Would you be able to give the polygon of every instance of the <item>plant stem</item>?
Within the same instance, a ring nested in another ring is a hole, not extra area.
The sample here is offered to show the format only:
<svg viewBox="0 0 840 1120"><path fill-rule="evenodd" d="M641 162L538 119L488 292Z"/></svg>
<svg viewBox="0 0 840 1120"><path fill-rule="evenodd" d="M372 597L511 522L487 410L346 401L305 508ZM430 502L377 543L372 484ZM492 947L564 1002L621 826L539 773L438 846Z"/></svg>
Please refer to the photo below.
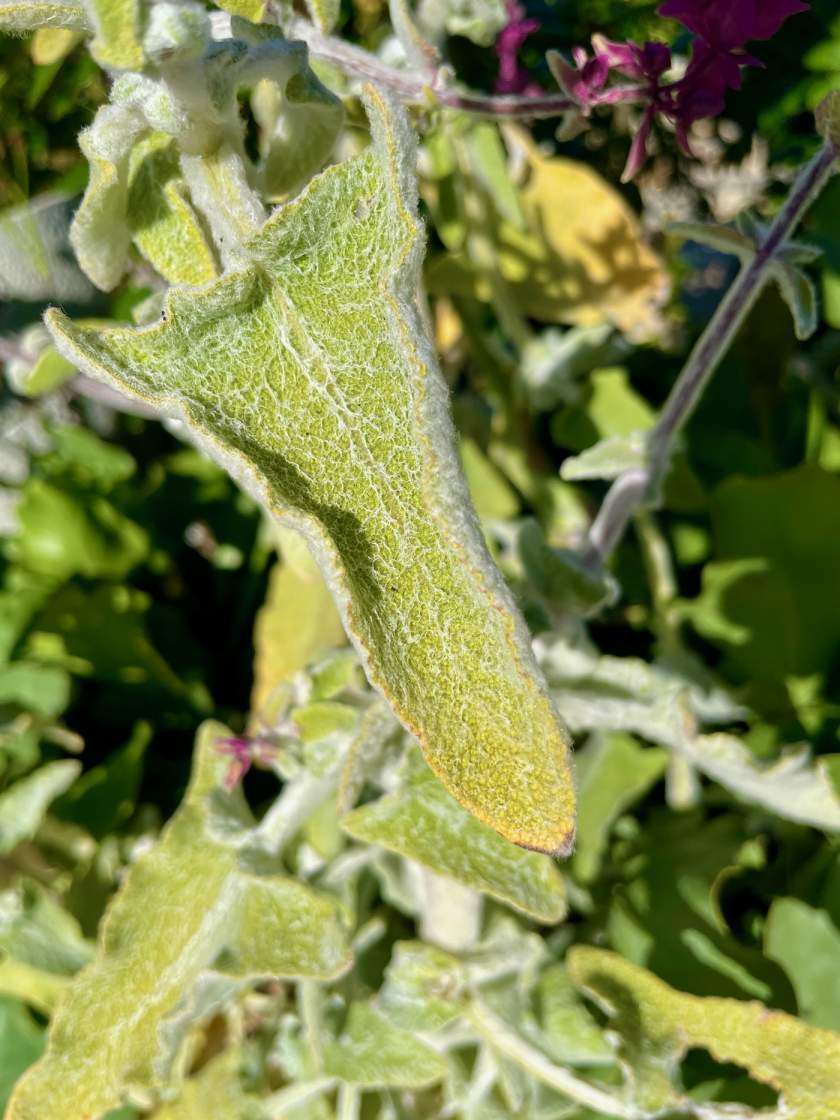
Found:
<svg viewBox="0 0 840 1120"><path fill-rule="evenodd" d="M480 1000L474 999L470 1006L469 1019L481 1037L491 1048L516 1063L544 1084L597 1113L622 1120L642 1120L643 1112L552 1062L499 1018Z"/></svg>
<svg viewBox="0 0 840 1120"><path fill-rule="evenodd" d="M438 104L484 116L510 118L549 118L559 116L578 107L575 101L564 93L547 93L540 95L496 95L450 87L447 83L449 71L445 68L425 73L390 66L362 48L321 32L308 20L299 15L280 21L287 37L305 42L312 56L334 64L347 73L373 81L394 91L405 101L423 104ZM610 93L613 99L621 93L621 100L640 99L645 92L639 87L629 86L623 89L612 86Z"/></svg>
<svg viewBox="0 0 840 1120"><path fill-rule="evenodd" d="M667 400L649 441L649 459L646 467L629 470L617 478L610 489L591 527L584 561L594 569L606 561L622 538L632 516L641 505L651 501L666 473L677 436L688 421L713 374L770 277L776 255L793 232L812 201L834 172L836 156L834 149L827 144L799 173L785 202L751 260L744 265L693 349Z"/></svg>

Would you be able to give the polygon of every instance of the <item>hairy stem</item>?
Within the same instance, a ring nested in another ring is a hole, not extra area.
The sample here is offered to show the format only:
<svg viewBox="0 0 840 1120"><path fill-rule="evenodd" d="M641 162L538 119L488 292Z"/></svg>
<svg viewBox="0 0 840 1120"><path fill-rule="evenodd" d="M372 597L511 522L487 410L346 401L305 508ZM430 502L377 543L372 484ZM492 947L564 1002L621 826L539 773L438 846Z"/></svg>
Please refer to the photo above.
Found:
<svg viewBox="0 0 840 1120"><path fill-rule="evenodd" d="M692 414L708 383L768 280L777 253L793 232L812 201L834 172L836 156L834 149L827 144L799 173L789 195L752 259L745 264L694 347L667 400L649 441L649 459L645 468L632 468L617 478L608 492L591 528L585 556L588 565L594 569L606 561L622 538L629 522L637 509L654 498L667 470L676 439Z"/></svg>
<svg viewBox="0 0 840 1120"><path fill-rule="evenodd" d="M287 37L305 42L312 56L334 64L346 73L375 82L390 89L406 102L432 105L437 104L483 116L512 119L521 118L532 119L557 117L578 107L575 101L564 93L548 93L536 95L497 95L449 86L450 71L444 67L432 72L396 68L385 63L365 49L323 33L308 20L299 15L281 21ZM639 101L644 97L643 87L634 86L614 87L604 93L604 100Z"/></svg>

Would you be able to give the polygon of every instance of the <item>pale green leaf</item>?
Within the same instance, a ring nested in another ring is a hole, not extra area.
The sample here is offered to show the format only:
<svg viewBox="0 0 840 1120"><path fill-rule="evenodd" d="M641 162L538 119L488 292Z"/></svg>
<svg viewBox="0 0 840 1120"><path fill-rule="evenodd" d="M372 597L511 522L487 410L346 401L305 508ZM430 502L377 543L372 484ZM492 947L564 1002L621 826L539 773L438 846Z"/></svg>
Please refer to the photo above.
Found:
<svg viewBox="0 0 840 1120"><path fill-rule="evenodd" d="M631 736L618 733L593 737L578 757L579 814L577 840L573 866L576 875L582 882L590 882L597 877L610 829L617 818L664 774L668 760L667 751L654 748L643 749Z"/></svg>
<svg viewBox="0 0 840 1120"><path fill-rule="evenodd" d="M343 826L353 837L392 850L464 885L497 898L545 922L559 922L565 914L565 892L562 877L549 857L517 847L472 817L451 797L428 769L416 769L402 789L356 809L341 820Z"/></svg>
<svg viewBox="0 0 840 1120"><path fill-rule="evenodd" d="M67 197L59 194L47 194L0 212L0 299L35 301L54 299L64 301L87 301L95 291L72 259L67 249L72 203Z"/></svg>
<svg viewBox="0 0 840 1120"><path fill-rule="evenodd" d="M501 472L487 457L474 440L467 437L460 439L459 449L462 465L473 504L480 517L494 519L508 519L516 516L520 509L520 503L516 494Z"/></svg>
<svg viewBox="0 0 840 1120"><path fill-rule="evenodd" d="M463 967L457 958L437 947L414 941L396 942L379 996L380 1008L399 1026L410 1031L436 1031L454 1021L461 1014L466 979Z"/></svg>
<svg viewBox="0 0 840 1120"><path fill-rule="evenodd" d="M801 340L809 338L816 330L819 323L816 288L810 277L799 267L786 261L778 259L772 263L771 274L793 317L796 337Z"/></svg>
<svg viewBox="0 0 840 1120"><path fill-rule="evenodd" d="M487 47L492 46L498 34L508 22L508 16L503 0L420 0L417 13L418 22L436 41L445 38L446 34L464 36L480 46Z"/></svg>
<svg viewBox="0 0 840 1120"><path fill-rule="evenodd" d="M14 997L46 1015L50 1015L59 997L69 982L68 978L36 968L21 961L5 958L0 961L0 994Z"/></svg>
<svg viewBox="0 0 840 1120"><path fill-rule="evenodd" d="M72 975L88 962L92 954L92 947L83 937L77 921L42 887L32 881L20 879L14 886L0 893L0 950L9 957L38 969L65 976Z"/></svg>
<svg viewBox="0 0 840 1120"><path fill-rule="evenodd" d="M23 1071L41 1055L44 1047L44 1029L38 1025L22 1002L9 997L0 997L0 1113L4 1110L14 1084Z"/></svg>
<svg viewBox="0 0 840 1120"><path fill-rule="evenodd" d="M442 1079L446 1072L446 1064L438 1054L414 1035L395 1026L368 1004L354 1003L350 1008L346 1022L336 1041L327 1046L325 1056L325 1072L348 1083L370 1088L422 1088Z"/></svg>
<svg viewBox="0 0 840 1120"><path fill-rule="evenodd" d="M188 199L180 172L178 151L174 141L163 133L156 132L140 140L131 150L127 173L127 214L134 241L141 253L164 279L173 284L180 283L198 285L214 279L217 273L213 250L209 244L203 228Z"/></svg>
<svg viewBox="0 0 840 1120"><path fill-rule="evenodd" d="M62 356L50 344L30 363L20 363L18 370L8 369L8 375L16 392L27 397L35 397L50 391L64 383L76 374L75 366ZM9 363L10 366L18 363Z"/></svg>
<svg viewBox="0 0 840 1120"><path fill-rule="evenodd" d="M245 1093L240 1077L240 1068L243 1059L239 1050L233 1049L224 1052L211 1060L199 1073L185 1082L177 1099L154 1112L149 1120L243 1120L250 1114L255 1118L261 1114L256 1111L256 1099Z"/></svg>
<svg viewBox="0 0 840 1120"><path fill-rule="evenodd" d="M765 954L785 969L796 992L799 1014L807 1022L822 1027L840 1030L840 932L824 910L815 909L796 898L778 898L772 903L763 933Z"/></svg>
<svg viewBox="0 0 840 1120"><path fill-rule="evenodd" d="M55 1014L47 1055L16 1089L9 1120L36 1120L53 1114L55 1100L62 1100L62 1120L85 1120L119 1104L133 1085L148 1093L169 1083L180 1043L187 1029L213 1012L243 984L260 977L289 976L333 977L347 965L347 946L334 904L301 884L262 869L258 858L247 853L247 810L239 793L224 793L221 788L229 759L218 748L218 739L229 733L220 724L206 723L199 733L193 776L184 802L163 832L157 845L135 863L105 917L97 958L74 981ZM226 813L235 824L222 835L218 824Z"/></svg>
<svg viewBox="0 0 840 1120"><path fill-rule="evenodd" d="M742 261L749 261L756 253L756 244L754 239L734 227L690 221L676 221L666 226L666 232L684 240L689 240L713 249L718 252L736 256Z"/></svg>
<svg viewBox="0 0 840 1120"><path fill-rule="evenodd" d="M485 550L457 463L446 395L415 298L421 254L410 135L404 112L371 88L368 94L375 143L371 150L318 176L296 201L278 210L245 249L254 263L199 292L171 291L162 323L144 330L99 330L72 324L56 311L48 319L60 350L85 370L183 420L198 443L218 459L277 516L304 532L328 575L346 627L362 654L371 681L386 693L399 717L420 740L431 766L464 805L507 837L523 845L551 852L568 852L573 832L574 802L567 734L544 690L525 626Z"/></svg>
<svg viewBox="0 0 840 1120"><path fill-rule="evenodd" d="M47 718L54 718L66 708L70 698L70 677L63 669L28 661L18 660L6 667L0 677L0 704L13 703L22 708Z"/></svg>
<svg viewBox="0 0 840 1120"><path fill-rule="evenodd" d="M274 713L271 709L272 698L284 684L331 648L342 645L346 640L340 618L324 579L303 538L291 530L279 529L280 556L271 573L266 599L257 616L254 632L254 682L251 697L251 708L258 716L270 723Z"/></svg>
<svg viewBox="0 0 840 1120"><path fill-rule="evenodd" d="M595 479L602 480L616 479L624 471L644 467L647 459L648 431L636 431L625 435L615 435L600 441L578 454L563 461L560 472L562 478L567 481L575 481Z"/></svg>
<svg viewBox="0 0 840 1120"><path fill-rule="evenodd" d="M21 779L0 795L0 853L7 853L18 844L34 835L42 821L50 804L71 785L81 771L81 764L75 760L60 760L42 766L30 775Z"/></svg>
<svg viewBox="0 0 840 1120"><path fill-rule="evenodd" d="M98 112L91 126L79 135L79 147L90 163L90 176L82 202L74 217L70 233L70 239L78 261L86 275L101 289L110 290L118 283L127 265L131 234L127 217L129 158L133 144L147 126L139 114L131 105L116 104L103 106Z"/></svg>
<svg viewBox="0 0 840 1120"><path fill-rule="evenodd" d="M41 27L62 28L84 31L89 28L89 21L81 0L4 0L0 0L0 32L7 34L22 35Z"/></svg>
<svg viewBox="0 0 840 1120"><path fill-rule="evenodd" d="M840 830L840 800L824 760L812 760L808 746L795 747L770 764L761 763L737 737L724 733L704 735L697 733L697 718L703 718L706 707L711 718L736 718L731 710L717 709L689 683L633 658L593 657L556 642L543 663L562 698L565 713L574 731L625 731L671 749L702 773L739 797L762 806L781 817L834 832Z"/></svg>
<svg viewBox="0 0 840 1120"><path fill-rule="evenodd" d="M141 70L144 63L141 41L141 9L140 0L85 0L88 16L95 32L95 37L91 45L91 53L100 65L110 68L125 70Z"/></svg>
<svg viewBox="0 0 840 1120"><path fill-rule="evenodd" d="M567 956L569 972L577 986L598 1001L612 1017L611 1027L621 1034L625 1058L633 1074L628 1090L632 1104L647 1110L689 1108L689 1103L674 1082L674 1069L690 1048L705 1048L718 1063L734 1063L745 1068L754 1079L779 1092L784 1101L781 1109L754 1115L790 1120L834 1120L840 1110L840 1034L808 1025L783 1012L769 1009L756 1001L698 997L675 991L648 971L604 950L576 945Z"/></svg>
<svg viewBox="0 0 840 1120"><path fill-rule="evenodd" d="M613 1064L615 1052L606 1039L603 1032L582 1002L574 988L563 965L557 962L549 966L540 976L534 992L540 1032L536 1037L553 1058L561 1063L578 1066Z"/></svg>

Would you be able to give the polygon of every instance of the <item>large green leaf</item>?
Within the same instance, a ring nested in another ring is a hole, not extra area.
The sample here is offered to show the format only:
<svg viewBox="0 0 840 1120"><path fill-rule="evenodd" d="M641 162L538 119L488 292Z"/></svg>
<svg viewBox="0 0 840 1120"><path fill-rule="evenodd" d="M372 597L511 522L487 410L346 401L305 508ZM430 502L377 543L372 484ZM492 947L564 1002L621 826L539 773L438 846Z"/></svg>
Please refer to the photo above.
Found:
<svg viewBox="0 0 840 1120"><path fill-rule="evenodd" d="M543 921L556 922L561 920L566 910L564 881L550 858L540 853L523 851L473 818L452 798L429 770L421 764L401 790L355 810L342 819L342 826L354 837L393 850L465 885L495 897Z"/></svg>
<svg viewBox="0 0 840 1120"><path fill-rule="evenodd" d="M781 964L790 977L796 992L799 1011L803 1018L818 1026L840 1029L840 933L825 911L815 909L795 898L775 899L769 913L764 934L766 954Z"/></svg>
<svg viewBox="0 0 840 1120"><path fill-rule="evenodd" d="M193 776L184 802L164 831L157 845L134 864L105 918L96 960L76 978L55 1014L46 1058L21 1082L13 1098L9 1120L37 1120L55 1115L55 1101L62 1101L62 1120L85 1120L121 1103L132 1085L147 1093L168 1083L185 1031L251 979L263 976L335 976L349 961L345 939L334 904L302 885L266 870L247 848L250 820L240 793L223 793L222 784L229 760L218 748L218 739L228 733L220 724L206 723L199 732Z"/></svg>
<svg viewBox="0 0 840 1120"><path fill-rule="evenodd" d="M717 1062L731 1062L746 1068L752 1077L782 1094L784 1104L777 1110L745 1114L791 1120L834 1120L840 1110L840 1033L809 1026L780 1011L771 1010L755 1001L695 997L674 990L649 972L605 950L579 946L569 951L568 968L575 983L599 1002L613 1018L612 1026L622 1037L624 1056L633 1077L627 1087L628 1103L638 1110L624 1115L645 1115L685 1109L690 1105L673 1080L676 1067L689 1048L706 1048Z"/></svg>
<svg viewBox="0 0 840 1120"><path fill-rule="evenodd" d="M325 1057L326 1072L352 1084L368 1087L390 1087L419 1088L443 1079L447 1066L438 1054L414 1035L395 1026L370 1005L363 1003L354 1003L350 1009L347 1020L337 1039L328 1046Z"/></svg>
<svg viewBox="0 0 840 1120"><path fill-rule="evenodd" d="M570 849L574 827L574 796L566 732L548 697L531 652L528 633L484 546L457 461L445 390L416 298L422 243L417 220L413 149L404 112L373 89L367 93L375 142L371 150L318 176L298 199L277 211L245 247L250 264L200 291L172 290L161 322L145 330L101 329L73 324L57 311L49 313L49 324L60 350L88 372L184 421L198 443L222 463L277 516L305 533L327 574L347 628L363 656L370 680L385 692L402 721L420 740L430 764L454 795L481 819L521 845L562 854Z"/></svg>

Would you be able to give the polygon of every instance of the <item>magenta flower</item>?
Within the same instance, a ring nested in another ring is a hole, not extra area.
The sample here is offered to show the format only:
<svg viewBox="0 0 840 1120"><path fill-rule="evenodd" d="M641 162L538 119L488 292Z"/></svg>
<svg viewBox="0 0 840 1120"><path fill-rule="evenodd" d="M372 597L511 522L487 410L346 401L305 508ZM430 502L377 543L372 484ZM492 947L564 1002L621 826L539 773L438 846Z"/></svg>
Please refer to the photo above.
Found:
<svg viewBox="0 0 840 1120"><path fill-rule="evenodd" d="M232 760L224 779L224 786L229 791L234 789L244 777L250 769L253 761L253 754L251 741L247 737L237 736L235 737L219 737L216 742L217 750L221 753L231 755Z"/></svg>
<svg viewBox="0 0 840 1120"><path fill-rule="evenodd" d="M494 46L499 60L499 69L495 87L495 92L506 94L539 93L542 88L531 81L527 70L519 64L518 54L527 39L541 26L537 19L524 19L525 12L523 7L514 0L505 0L509 22L498 35Z"/></svg>

